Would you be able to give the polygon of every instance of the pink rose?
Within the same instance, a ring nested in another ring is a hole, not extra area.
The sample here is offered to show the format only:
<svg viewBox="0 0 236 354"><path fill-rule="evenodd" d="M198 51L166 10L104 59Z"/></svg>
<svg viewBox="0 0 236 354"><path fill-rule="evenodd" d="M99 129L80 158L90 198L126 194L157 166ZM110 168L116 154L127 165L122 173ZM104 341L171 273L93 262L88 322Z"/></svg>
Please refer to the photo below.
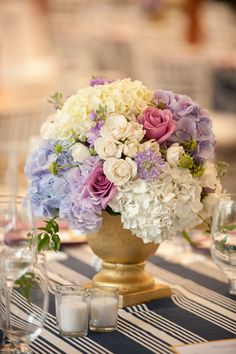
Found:
<svg viewBox="0 0 236 354"><path fill-rule="evenodd" d="M138 118L139 123L141 123L146 131L146 132L145 136L149 139L156 139L159 144L162 143L167 140L170 135L175 131L175 124L173 120L172 112L168 109L161 110L154 107L149 107L151 108L146 108L143 112Z"/></svg>
<svg viewBox="0 0 236 354"><path fill-rule="evenodd" d="M86 182L86 186L89 193L99 200L103 209L105 209L108 203L114 195L115 194L117 189L115 185L110 181L108 180L104 174L103 170L103 166L102 164L98 164L89 176Z"/></svg>

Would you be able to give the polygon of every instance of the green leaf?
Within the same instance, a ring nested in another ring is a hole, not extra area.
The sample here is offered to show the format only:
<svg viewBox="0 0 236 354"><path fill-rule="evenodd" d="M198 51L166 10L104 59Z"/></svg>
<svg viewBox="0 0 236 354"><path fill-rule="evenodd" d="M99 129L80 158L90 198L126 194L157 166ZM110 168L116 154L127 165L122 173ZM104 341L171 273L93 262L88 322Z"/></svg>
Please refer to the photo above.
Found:
<svg viewBox="0 0 236 354"><path fill-rule="evenodd" d="M53 95L52 94L48 100L48 102L54 104L54 106L56 109L60 109L62 108L64 103L63 101L63 97L62 93L58 92L55 92Z"/></svg>
<svg viewBox="0 0 236 354"><path fill-rule="evenodd" d="M45 250L49 248L50 238L51 237L47 234L44 234L40 241L39 240L38 248L38 252L42 252L40 251Z"/></svg>
<svg viewBox="0 0 236 354"><path fill-rule="evenodd" d="M221 240L219 241L215 241L215 245L217 250L219 250L219 251L224 253L225 249L225 244L227 241L228 236L226 236Z"/></svg>
<svg viewBox="0 0 236 354"><path fill-rule="evenodd" d="M107 208L106 206L105 211L109 213L111 215L116 216L121 214L118 212L114 212L111 207L107 205Z"/></svg>
<svg viewBox="0 0 236 354"><path fill-rule="evenodd" d="M55 252L58 252L60 248L60 239L58 235L56 234L55 233L52 237L52 241L54 242L53 250L54 248Z"/></svg>
<svg viewBox="0 0 236 354"><path fill-rule="evenodd" d="M216 167L215 165L217 172L217 176L220 180L221 179L227 174L227 169L229 165L229 164L223 161L219 161L218 163L217 161Z"/></svg>
<svg viewBox="0 0 236 354"><path fill-rule="evenodd" d="M225 231L232 231L236 229L236 225L234 224L230 224L223 227L224 232Z"/></svg>
<svg viewBox="0 0 236 354"><path fill-rule="evenodd" d="M33 272L26 272L25 274L21 276L18 280L15 281L15 284L18 285L19 292L24 296L31 306L30 298L30 295L32 291L32 289L38 286L38 279Z"/></svg>
<svg viewBox="0 0 236 354"><path fill-rule="evenodd" d="M182 237L188 242L192 245L194 246L195 244L195 242L193 242L189 234L184 230L182 232Z"/></svg>

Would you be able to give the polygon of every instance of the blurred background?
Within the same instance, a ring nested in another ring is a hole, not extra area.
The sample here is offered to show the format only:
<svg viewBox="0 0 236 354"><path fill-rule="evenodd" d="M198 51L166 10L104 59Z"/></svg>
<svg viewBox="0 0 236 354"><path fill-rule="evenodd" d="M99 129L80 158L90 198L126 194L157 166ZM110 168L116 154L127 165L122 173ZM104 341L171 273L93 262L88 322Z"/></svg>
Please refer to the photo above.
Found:
<svg viewBox="0 0 236 354"><path fill-rule="evenodd" d="M41 124L54 109L46 100L56 91L60 91L66 97L88 83L92 76L103 76L114 79L128 77L142 80L144 84L152 88L170 89L176 92L189 95L200 104L208 109L211 113L217 144L217 158L229 163L228 174L223 183L230 193L235 189L236 160L236 0L230 0L89 0L0 0L0 192L4 189L12 193L16 191L21 192L25 189L26 183L23 170L25 158L30 146L29 138L39 134Z"/></svg>

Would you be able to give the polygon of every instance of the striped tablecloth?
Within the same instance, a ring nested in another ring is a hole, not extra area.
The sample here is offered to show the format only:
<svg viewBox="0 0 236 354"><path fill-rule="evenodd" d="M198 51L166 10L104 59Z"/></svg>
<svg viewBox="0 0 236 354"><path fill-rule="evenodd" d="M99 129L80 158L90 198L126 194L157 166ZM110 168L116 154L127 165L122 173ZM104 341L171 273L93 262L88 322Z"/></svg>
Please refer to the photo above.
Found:
<svg viewBox="0 0 236 354"><path fill-rule="evenodd" d="M228 295L228 285L226 280L219 270L215 267L210 258L203 256L183 259L182 264L167 260L163 253L152 257L147 266L149 272L155 276L157 280L168 284L172 287L173 294L171 298L167 298L119 310L118 327L115 332L105 334L89 332L88 336L83 338L67 338L59 336L55 318L54 291L56 284L86 282L96 273L93 266L94 260L92 253L87 245L64 247L63 251L68 255L67 259L59 261L50 261L47 265L51 291L48 317L42 334L31 346L34 353L41 354L63 354L88 353L147 354L151 353L172 354L171 346L182 344L203 342L220 339L235 338L236 330L236 297Z"/></svg>

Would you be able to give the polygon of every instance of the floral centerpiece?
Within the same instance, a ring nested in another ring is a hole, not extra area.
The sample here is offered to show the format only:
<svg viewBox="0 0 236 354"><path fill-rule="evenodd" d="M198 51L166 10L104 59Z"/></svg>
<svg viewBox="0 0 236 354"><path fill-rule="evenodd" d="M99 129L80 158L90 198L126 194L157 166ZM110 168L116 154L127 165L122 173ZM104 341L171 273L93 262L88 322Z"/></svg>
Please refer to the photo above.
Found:
<svg viewBox="0 0 236 354"><path fill-rule="evenodd" d="M26 173L30 181L29 192L37 216L52 217L60 217L66 220L70 227L75 228L86 234L97 231L102 226L102 211L121 216L122 227L146 242L160 243L182 231L191 229L209 217L217 199L222 193L218 166L214 164L214 149L215 143L211 120L207 111L203 109L189 97L164 90L151 91L140 82L129 79L113 81L99 78L92 80L89 86L80 90L64 102L58 102L61 96L57 95L57 106L55 114L49 116L41 130L41 136L34 150L29 157L26 166Z"/></svg>

